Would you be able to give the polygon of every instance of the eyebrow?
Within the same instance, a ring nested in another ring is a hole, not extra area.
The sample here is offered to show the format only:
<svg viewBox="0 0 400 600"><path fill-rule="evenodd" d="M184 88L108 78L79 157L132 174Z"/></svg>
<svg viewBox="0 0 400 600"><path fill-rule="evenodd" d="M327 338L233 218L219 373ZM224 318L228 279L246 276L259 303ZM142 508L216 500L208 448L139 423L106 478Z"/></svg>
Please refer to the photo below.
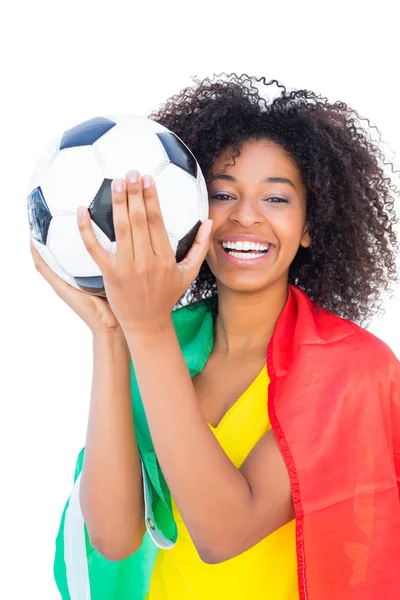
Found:
<svg viewBox="0 0 400 600"><path fill-rule="evenodd" d="M267 178L263 178L259 183L286 183L292 187L296 190L294 183L290 179L283 177L269 177ZM238 181L236 178L230 175L222 174L216 174L218 175L211 176L209 180L210 182L216 180L220 180L233 182L237 183Z"/></svg>

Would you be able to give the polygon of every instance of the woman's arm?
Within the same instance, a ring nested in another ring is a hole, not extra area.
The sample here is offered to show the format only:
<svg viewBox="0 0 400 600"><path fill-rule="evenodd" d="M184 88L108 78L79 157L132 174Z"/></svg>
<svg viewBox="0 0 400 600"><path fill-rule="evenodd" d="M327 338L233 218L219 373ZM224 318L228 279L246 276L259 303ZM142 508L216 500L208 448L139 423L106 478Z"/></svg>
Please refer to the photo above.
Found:
<svg viewBox="0 0 400 600"><path fill-rule="evenodd" d="M253 449L254 456L262 455L247 465L248 478L233 465L210 430L200 410L193 385L181 352L171 318L172 309L189 285L195 280L209 248L212 225L212 220L203 221L188 255L178 265L165 228L154 180L148 175L142 179L134 171L132 180L113 182L113 214L118 250L117 255L111 255L102 248L94 234L87 210L78 224L86 248L102 272L108 301L126 336L156 453L168 485L203 560L207 562L220 561L232 553L239 553L245 545L272 532L288 520L290 501L289 487L283 464L272 442ZM125 444L119 448L118 459L109 460L108 483L118 485L119 494L110 497L106 536L112 536L112 524L118 523L117 535L123 536L127 544L131 543L128 553L135 550L140 519L130 503L137 501L138 460L131 462L135 448L131 415L128 423L122 418L116 419L114 413L106 408L104 412L112 418L109 428L99 422L93 428L92 436L97 436L97 449L101 455L101 429L105 429L108 439L117 444L117 434L125 424ZM98 511L97 527L101 526L103 510ZM117 467L122 464L116 476L109 465ZM128 419L127 400L122 414ZM268 482L273 481L274 493ZM124 481L124 473L128 475L128 481ZM268 464L267 473L263 464Z"/></svg>
<svg viewBox="0 0 400 600"><path fill-rule="evenodd" d="M294 518L294 514L288 473L273 433L269 432L259 441L239 470L232 463L209 428L199 406L188 370L184 361L172 322L157 333L128 334L127 338L144 407L158 460L171 492L200 556L204 562L211 563L221 562L240 554L283 525Z"/></svg>
<svg viewBox="0 0 400 600"><path fill-rule="evenodd" d="M127 553L132 554L140 545L145 530L142 474L133 423L130 384L130 355L123 331L119 328L116 333L95 334L93 338L93 371L92 390L86 443L80 489L80 500L82 513L87 526L91 543L103 556L110 560L121 560Z"/></svg>

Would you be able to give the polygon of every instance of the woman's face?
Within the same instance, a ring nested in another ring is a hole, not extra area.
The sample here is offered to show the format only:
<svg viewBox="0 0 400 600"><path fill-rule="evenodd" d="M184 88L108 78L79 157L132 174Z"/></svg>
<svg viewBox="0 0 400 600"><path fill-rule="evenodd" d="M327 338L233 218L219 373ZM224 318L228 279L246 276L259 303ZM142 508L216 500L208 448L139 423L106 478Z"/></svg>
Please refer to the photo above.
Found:
<svg viewBox="0 0 400 600"><path fill-rule="evenodd" d="M213 220L210 248L207 257L207 262L218 283L237 291L256 291L264 289L281 280L287 281L289 269L300 245L307 247L312 243L306 228L306 191L302 182L300 171L291 157L277 145L267 140L245 142L235 165L228 167L223 175L221 174L227 161L227 152L223 152L214 163L208 184L209 198L209 218ZM276 181L277 177L289 181Z"/></svg>

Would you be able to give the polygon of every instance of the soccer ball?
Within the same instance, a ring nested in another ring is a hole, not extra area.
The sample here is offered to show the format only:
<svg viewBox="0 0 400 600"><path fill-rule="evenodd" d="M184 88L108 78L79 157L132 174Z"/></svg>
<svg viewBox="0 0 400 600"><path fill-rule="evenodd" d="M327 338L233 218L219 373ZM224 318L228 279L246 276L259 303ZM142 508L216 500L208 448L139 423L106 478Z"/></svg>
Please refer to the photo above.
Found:
<svg viewBox="0 0 400 600"><path fill-rule="evenodd" d="M127 171L133 168L154 178L159 198L162 216L177 263L183 259L192 245L201 223L208 218L208 195L205 180L196 159L184 143L170 130L147 118L133 115L97 116L66 131L53 142L42 155L31 177L27 191L27 203L29 226L33 243L49 267L67 283L85 292L106 297L101 271L86 249L79 231L76 214L77 207L82 205L88 208L94 233L104 249L112 254L117 251L112 211L111 183L114 178L125 178Z"/></svg>

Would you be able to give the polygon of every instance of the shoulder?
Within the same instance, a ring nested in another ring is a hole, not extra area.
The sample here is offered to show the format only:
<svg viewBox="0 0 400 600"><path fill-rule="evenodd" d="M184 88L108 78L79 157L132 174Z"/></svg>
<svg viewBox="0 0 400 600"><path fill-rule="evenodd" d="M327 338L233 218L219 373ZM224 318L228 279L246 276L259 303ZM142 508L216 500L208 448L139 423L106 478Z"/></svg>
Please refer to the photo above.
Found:
<svg viewBox="0 0 400 600"><path fill-rule="evenodd" d="M300 345L318 347L322 354L330 354L335 362L344 364L348 361L354 361L354 367L359 366L364 368L381 369L392 369L397 370L399 366L399 361L391 348L381 339L363 327L328 310L319 306L308 297L306 293L295 286L291 286L297 305L297 322L295 334Z"/></svg>
<svg viewBox="0 0 400 600"><path fill-rule="evenodd" d="M386 414L387 422L391 421L393 413L399 412L398 424L394 427L400 432L400 362L394 352L388 344L370 331L353 322L338 316L324 309L314 315L313 326L315 327L313 341L309 350L304 350L304 359L307 354L309 362L317 363L319 372L324 373L324 381L348 394L353 407L363 412L366 405L370 406L381 407L382 414ZM327 398L328 403L330 397L328 393Z"/></svg>
<svg viewBox="0 0 400 600"><path fill-rule="evenodd" d="M374 370L391 371L398 372L400 368L400 362L389 345L376 335L354 322L339 316L325 309L319 310L314 311L314 318L315 330L317 333L318 342L328 348L332 347L344 362L350 359L355 359L354 366L358 365L363 368L369 368Z"/></svg>

